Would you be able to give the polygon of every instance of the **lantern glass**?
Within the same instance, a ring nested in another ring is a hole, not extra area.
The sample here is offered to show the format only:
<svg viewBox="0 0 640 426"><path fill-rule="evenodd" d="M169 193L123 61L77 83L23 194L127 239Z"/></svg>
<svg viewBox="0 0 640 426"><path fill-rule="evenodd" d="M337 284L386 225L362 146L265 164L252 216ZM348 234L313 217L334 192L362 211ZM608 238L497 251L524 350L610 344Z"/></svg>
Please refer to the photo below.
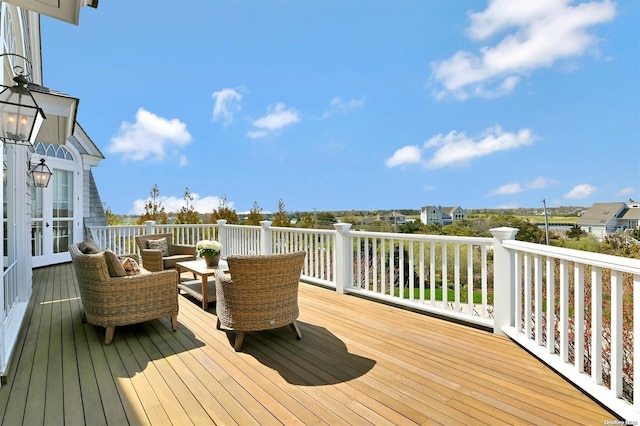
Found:
<svg viewBox="0 0 640 426"><path fill-rule="evenodd" d="M47 187L50 179L52 175L52 173L46 164L44 159L41 159L39 164L36 165L31 171L32 176L35 187Z"/></svg>
<svg viewBox="0 0 640 426"><path fill-rule="evenodd" d="M20 84L12 87L8 87L4 86L4 90L0 94L0 138L8 142L25 142L34 143L45 117L43 111L38 106L29 90Z"/></svg>

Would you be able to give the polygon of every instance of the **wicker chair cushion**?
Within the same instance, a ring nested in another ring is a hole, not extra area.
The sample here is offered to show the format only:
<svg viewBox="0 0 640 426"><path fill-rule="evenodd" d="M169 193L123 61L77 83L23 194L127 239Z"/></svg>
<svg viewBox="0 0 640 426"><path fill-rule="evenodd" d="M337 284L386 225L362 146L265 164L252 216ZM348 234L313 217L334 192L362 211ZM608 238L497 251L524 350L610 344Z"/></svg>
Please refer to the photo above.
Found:
<svg viewBox="0 0 640 426"><path fill-rule="evenodd" d="M78 249L84 254L96 254L100 252L101 250L99 246L93 241L86 241L78 244Z"/></svg>
<svg viewBox="0 0 640 426"><path fill-rule="evenodd" d="M168 244L166 238L160 238L162 239L153 240L149 240L147 241L147 245L149 249L154 249L158 250L158 249L162 251L162 257L167 256L169 255Z"/></svg>
<svg viewBox="0 0 640 426"><path fill-rule="evenodd" d="M127 276L134 276L140 274L140 268L138 264L135 259L134 259L127 257L122 260L122 265L125 271Z"/></svg>
<svg viewBox="0 0 640 426"><path fill-rule="evenodd" d="M120 260L115 253L109 250L105 250L104 255L110 277L121 277L128 276Z"/></svg>

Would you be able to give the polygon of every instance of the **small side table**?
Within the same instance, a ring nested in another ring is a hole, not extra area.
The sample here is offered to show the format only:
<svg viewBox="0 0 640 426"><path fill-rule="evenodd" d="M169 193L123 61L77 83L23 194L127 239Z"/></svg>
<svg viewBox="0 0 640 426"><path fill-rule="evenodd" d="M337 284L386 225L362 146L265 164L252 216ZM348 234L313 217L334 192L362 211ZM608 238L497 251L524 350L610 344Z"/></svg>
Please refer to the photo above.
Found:
<svg viewBox="0 0 640 426"><path fill-rule="evenodd" d="M197 280L179 281L178 288L195 298L202 301L202 309L207 310L209 301L215 300L215 288L209 288L209 277L214 276L217 271L228 271L228 266L226 262L221 259L218 266L207 266L203 258L198 260L178 262L176 264L176 269L179 275L185 272L190 272L201 277L200 288L198 290ZM209 295L210 290L214 291L212 299Z"/></svg>

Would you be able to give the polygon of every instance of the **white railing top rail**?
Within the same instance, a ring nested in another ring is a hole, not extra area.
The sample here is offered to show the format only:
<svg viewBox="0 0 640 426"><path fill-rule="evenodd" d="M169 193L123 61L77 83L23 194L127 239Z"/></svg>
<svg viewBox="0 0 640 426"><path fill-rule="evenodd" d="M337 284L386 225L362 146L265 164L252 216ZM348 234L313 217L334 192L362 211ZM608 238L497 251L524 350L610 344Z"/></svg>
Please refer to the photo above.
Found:
<svg viewBox="0 0 640 426"><path fill-rule="evenodd" d="M625 258L606 254L590 252L572 249L537 244L514 240L506 240L502 243L505 248L539 255L546 256L568 261L573 261L584 264L635 274L640 274L640 259Z"/></svg>
<svg viewBox="0 0 640 426"><path fill-rule="evenodd" d="M308 234L316 234L335 235L335 230L304 228L279 227L271 226L270 229L277 231L293 233Z"/></svg>
<svg viewBox="0 0 640 426"><path fill-rule="evenodd" d="M492 245L494 241L493 238L485 237L475 237L451 236L439 235L417 234L393 233L380 232L362 231L349 231L349 235L354 236L364 236L380 238L409 240L420 241L441 242L464 243L470 243Z"/></svg>

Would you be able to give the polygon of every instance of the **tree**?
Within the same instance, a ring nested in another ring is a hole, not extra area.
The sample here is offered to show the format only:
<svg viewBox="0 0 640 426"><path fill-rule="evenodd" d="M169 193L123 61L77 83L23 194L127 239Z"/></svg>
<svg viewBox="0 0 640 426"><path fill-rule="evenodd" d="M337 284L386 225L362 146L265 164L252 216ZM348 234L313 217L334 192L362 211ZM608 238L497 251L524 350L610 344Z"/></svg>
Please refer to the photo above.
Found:
<svg viewBox="0 0 640 426"><path fill-rule="evenodd" d="M314 225L314 221L312 216L310 213L306 213L302 219L297 222L296 226L302 228L313 228Z"/></svg>
<svg viewBox="0 0 640 426"><path fill-rule="evenodd" d="M166 224L168 221L168 217L165 211L165 209L160 202L159 197L160 192L156 183L154 185L150 193L150 198L145 202L144 207L145 212L138 218L137 223L140 224L144 224L144 222L151 220L155 221L161 224Z"/></svg>
<svg viewBox="0 0 640 426"><path fill-rule="evenodd" d="M193 197L190 192L188 187L185 187L185 190L183 198L185 201L186 205L181 208L177 214L177 218L176 223L181 224L197 224L201 222L200 217L197 211L195 211L193 204Z"/></svg>
<svg viewBox="0 0 640 426"><path fill-rule="evenodd" d="M328 225L332 225L333 223L337 223L337 220L335 216L332 212L320 212L316 214L316 219L318 223Z"/></svg>
<svg viewBox="0 0 640 426"><path fill-rule="evenodd" d="M290 227L291 225L290 219L288 217L285 210L285 205L283 200L279 198L278 207L278 212L274 216L272 225L279 227Z"/></svg>
<svg viewBox="0 0 640 426"><path fill-rule="evenodd" d="M248 225L259 226L261 221L263 220L262 210L259 206L257 202L254 201L254 204L252 208L249 213L246 223Z"/></svg>
<svg viewBox="0 0 640 426"><path fill-rule="evenodd" d="M239 222L238 216L235 209L228 206L227 199L225 195L223 195L219 203L218 210L214 209L210 217L212 223L216 223L218 219L226 219L228 224L238 224Z"/></svg>
<svg viewBox="0 0 640 426"><path fill-rule="evenodd" d="M577 224L574 224L572 228L567 231L566 234L567 238L574 238L579 240L580 238L586 234Z"/></svg>
<svg viewBox="0 0 640 426"><path fill-rule="evenodd" d="M110 226L114 226L119 224L119 218L117 215L112 212L110 207L108 207L103 203L105 214L107 220L107 224Z"/></svg>

